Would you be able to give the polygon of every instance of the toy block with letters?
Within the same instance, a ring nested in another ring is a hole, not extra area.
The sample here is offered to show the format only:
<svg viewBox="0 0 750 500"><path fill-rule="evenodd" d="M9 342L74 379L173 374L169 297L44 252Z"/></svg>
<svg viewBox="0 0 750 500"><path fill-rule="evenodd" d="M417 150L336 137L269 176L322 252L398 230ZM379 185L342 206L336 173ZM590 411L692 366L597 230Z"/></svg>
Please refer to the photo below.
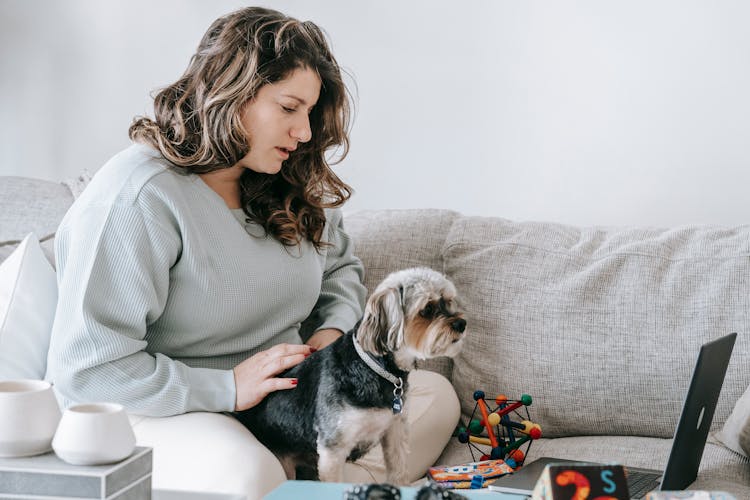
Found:
<svg viewBox="0 0 750 500"><path fill-rule="evenodd" d="M538 481L532 494L532 500L630 500L624 468L620 465L611 464L607 465L598 464L564 463L556 463L547 466Z"/></svg>

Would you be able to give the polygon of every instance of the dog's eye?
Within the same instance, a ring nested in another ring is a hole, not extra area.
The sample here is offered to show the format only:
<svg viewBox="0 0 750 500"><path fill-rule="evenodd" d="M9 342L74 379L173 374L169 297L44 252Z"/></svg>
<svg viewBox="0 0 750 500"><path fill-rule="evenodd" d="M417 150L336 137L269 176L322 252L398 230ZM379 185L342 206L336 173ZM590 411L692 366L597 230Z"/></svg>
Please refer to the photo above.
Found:
<svg viewBox="0 0 750 500"><path fill-rule="evenodd" d="M432 303L428 303L420 312L420 316L427 318L432 318L432 317L434 313L434 307Z"/></svg>

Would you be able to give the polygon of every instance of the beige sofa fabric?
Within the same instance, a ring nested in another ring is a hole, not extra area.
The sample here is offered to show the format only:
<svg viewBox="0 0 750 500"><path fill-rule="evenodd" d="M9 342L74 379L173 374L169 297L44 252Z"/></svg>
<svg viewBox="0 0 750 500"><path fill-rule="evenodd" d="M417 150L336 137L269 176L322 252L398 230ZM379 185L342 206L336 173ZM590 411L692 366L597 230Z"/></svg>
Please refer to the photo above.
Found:
<svg viewBox="0 0 750 500"><path fill-rule="evenodd" d="M54 234L65 213L74 200L69 188L64 184L36 179L17 177L1 177L0 182L0 262L4 261L17 247L26 235L33 231L37 237L47 258L54 264Z"/></svg>
<svg viewBox="0 0 750 500"><path fill-rule="evenodd" d="M366 283L369 290L389 272L414 265L426 265L445 272L458 287L459 301L468 313L468 341L449 374L460 397L466 417L474 409L473 390L480 389L493 396L501 392L512 398L527 392L533 396L532 416L544 425L545 436L624 434L667 438L672 436L700 344L734 330L740 333L714 421L714 431L721 426L750 382L750 333L750 226L727 228L712 227L648 228L583 228L543 222L515 222L498 218L466 217L454 212L434 210L394 210L351 213L344 220L367 270ZM444 374L449 362L437 369Z"/></svg>
<svg viewBox="0 0 750 500"><path fill-rule="evenodd" d="M363 211L344 215L345 228L355 242L355 253L367 264L365 282L369 292L373 291L377 284L390 273L404 268L416 266L426 266L442 272L443 266L441 252L450 229L459 214L453 211L432 209L433 210L391 210Z"/></svg>
<svg viewBox="0 0 750 500"><path fill-rule="evenodd" d="M494 218L464 217L456 220L447 236L444 257L446 274L454 281L468 312L468 322L475 334L469 336L463 352L455 359L452 379L467 414L473 409L472 391L480 388L491 396L501 392L512 398L526 392L534 396L533 416L544 424L544 436L613 434L672 437L699 347L703 342L734 331L746 332L739 337L716 414L714 428L723 422L750 381L750 306L750 226L727 229L687 227L673 229L581 228L549 223L515 222Z"/></svg>
<svg viewBox="0 0 750 500"><path fill-rule="evenodd" d="M744 456L750 456L750 387L749 387L737 402L733 410L720 431L716 433L716 439L735 452Z"/></svg>

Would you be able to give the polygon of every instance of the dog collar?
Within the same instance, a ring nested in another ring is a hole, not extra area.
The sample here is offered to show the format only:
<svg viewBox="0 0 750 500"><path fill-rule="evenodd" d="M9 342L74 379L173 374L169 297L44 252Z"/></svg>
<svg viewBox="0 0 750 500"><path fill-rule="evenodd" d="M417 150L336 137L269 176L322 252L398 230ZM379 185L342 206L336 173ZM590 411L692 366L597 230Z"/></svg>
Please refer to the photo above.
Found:
<svg viewBox="0 0 750 500"><path fill-rule="evenodd" d="M356 337L355 334L352 338L355 349L360 357L374 372L394 385L393 394L394 395L392 407L393 413L397 414L401 413L402 409L403 381L401 377L397 377L387 371L383 368L367 353L363 350Z"/></svg>

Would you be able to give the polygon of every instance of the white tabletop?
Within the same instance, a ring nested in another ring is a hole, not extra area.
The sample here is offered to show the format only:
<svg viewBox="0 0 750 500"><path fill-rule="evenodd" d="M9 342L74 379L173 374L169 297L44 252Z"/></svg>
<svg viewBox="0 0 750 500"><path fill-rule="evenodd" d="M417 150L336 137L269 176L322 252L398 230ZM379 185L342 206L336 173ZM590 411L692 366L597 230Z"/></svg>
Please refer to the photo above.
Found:
<svg viewBox="0 0 750 500"><path fill-rule="evenodd" d="M152 500L247 500L243 495L202 492L196 492L172 490L166 490L154 489L152 492Z"/></svg>

